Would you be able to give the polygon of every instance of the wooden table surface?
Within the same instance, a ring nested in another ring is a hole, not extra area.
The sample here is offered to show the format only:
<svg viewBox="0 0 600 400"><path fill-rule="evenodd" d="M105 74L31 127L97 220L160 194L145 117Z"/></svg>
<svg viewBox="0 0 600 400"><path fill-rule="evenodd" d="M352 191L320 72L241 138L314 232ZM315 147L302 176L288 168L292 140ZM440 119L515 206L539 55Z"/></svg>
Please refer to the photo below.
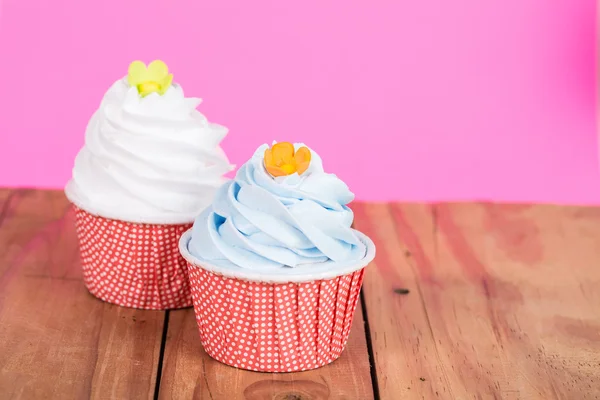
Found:
<svg viewBox="0 0 600 400"><path fill-rule="evenodd" d="M288 374L253 373L228 367L210 359L202 350L191 309L170 312L144 311L117 307L95 299L83 288L73 217L62 191L0 189L0 399L204 399L289 400L344 399L600 399L600 208L537 205L455 204L354 204L355 226L373 239L377 246L377 258L368 268L359 307L346 350L338 361L319 370Z"/></svg>

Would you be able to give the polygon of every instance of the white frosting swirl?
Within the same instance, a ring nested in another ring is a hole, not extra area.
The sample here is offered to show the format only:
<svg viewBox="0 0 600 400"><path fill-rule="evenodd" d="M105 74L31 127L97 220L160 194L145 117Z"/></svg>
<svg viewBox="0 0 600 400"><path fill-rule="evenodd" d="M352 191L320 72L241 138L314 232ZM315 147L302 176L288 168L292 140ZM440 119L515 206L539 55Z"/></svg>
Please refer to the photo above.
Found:
<svg viewBox="0 0 600 400"><path fill-rule="evenodd" d="M189 223L210 204L217 188L226 182L222 175L233 169L219 144L228 131L225 127L209 122L196 108L202 100L197 98L185 98L182 88L176 85L171 86L163 96L153 93L143 98L124 79L116 82L105 95L98 110L93 115L86 129L85 144L76 157L72 178L65 190L68 199L79 207L95 215L132 222L163 224Z"/></svg>

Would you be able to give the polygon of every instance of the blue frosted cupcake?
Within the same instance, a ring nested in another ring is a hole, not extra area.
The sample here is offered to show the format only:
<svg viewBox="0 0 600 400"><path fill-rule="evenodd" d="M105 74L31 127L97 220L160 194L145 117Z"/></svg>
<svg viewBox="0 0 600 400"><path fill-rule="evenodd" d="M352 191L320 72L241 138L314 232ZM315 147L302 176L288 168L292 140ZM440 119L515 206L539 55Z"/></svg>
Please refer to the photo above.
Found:
<svg viewBox="0 0 600 400"><path fill-rule="evenodd" d="M194 303L202 343L209 355L227 364L250 370L281 372L311 369L327 364L339 357L346 343L362 280L364 268L375 256L375 247L370 239L352 228L353 214L348 205L354 198L347 185L334 175L323 172L322 158L302 144L278 143L269 148L268 144L259 147L252 158L239 169L234 180L228 182L219 189L212 204L196 220L192 229L181 237L180 251L188 263Z"/></svg>

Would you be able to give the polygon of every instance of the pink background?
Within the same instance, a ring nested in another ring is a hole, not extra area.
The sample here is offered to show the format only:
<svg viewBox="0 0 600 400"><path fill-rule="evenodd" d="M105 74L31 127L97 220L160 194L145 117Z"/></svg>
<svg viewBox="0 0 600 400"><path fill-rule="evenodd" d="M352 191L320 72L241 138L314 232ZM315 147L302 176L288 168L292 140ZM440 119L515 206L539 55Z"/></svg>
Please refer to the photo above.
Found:
<svg viewBox="0 0 600 400"><path fill-rule="evenodd" d="M273 140L304 141L323 156L326 169L341 176L362 200L486 200L600 203L595 110L595 0L377 0L373 1L107 0L0 0L0 186L62 187L68 179L75 154L83 143L84 126L108 87L125 74L130 60L163 58L188 94L205 99L199 109L211 120L231 128L223 146L234 163L242 164L259 144Z"/></svg>

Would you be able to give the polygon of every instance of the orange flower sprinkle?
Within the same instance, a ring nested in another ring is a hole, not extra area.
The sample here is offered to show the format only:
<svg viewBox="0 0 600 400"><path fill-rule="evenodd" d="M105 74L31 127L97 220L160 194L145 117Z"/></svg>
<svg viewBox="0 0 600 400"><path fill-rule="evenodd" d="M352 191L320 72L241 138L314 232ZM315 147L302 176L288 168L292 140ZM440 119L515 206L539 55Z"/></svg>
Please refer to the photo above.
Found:
<svg viewBox="0 0 600 400"><path fill-rule="evenodd" d="M264 155L264 165L268 172L274 177L291 175L297 172L300 175L308 169L311 159L311 151L306 147L301 147L296 151L293 144L288 142L275 143L271 148L266 149Z"/></svg>

